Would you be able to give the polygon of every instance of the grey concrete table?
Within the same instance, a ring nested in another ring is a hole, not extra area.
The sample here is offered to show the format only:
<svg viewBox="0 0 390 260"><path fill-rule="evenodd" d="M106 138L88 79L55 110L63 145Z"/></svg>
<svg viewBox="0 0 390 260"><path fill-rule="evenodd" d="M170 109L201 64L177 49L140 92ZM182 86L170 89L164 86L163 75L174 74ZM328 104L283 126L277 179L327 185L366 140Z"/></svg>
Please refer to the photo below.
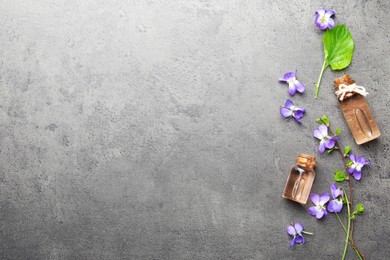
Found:
<svg viewBox="0 0 390 260"><path fill-rule="evenodd" d="M317 142L311 135L316 125L314 119L324 113L329 115L334 125L343 128L342 143L351 145L355 153L365 155L374 164L365 170L363 180L355 184L355 200L364 204L367 212L356 220L355 240L368 259L389 259L390 253L390 195L389 128L390 6L388 1L318 1L110 1L2 0L0 4L0 146L0 259L336 259L341 257L344 236L334 216L318 221L306 213L307 208L280 198L288 171L299 152L316 154L319 162L313 191L319 193L327 190L332 181L332 169L342 166L337 154L321 155L316 152ZM355 144L332 92L332 80L348 72L369 91L368 101L383 135L379 140L360 146ZM322 33L313 26L314 11L322 5L337 12L336 23L347 23L355 40L356 48L352 65L343 72L325 71L319 100L313 100L314 88L323 60ZM306 94L294 96L294 101L308 110L301 125L283 119L277 111L288 97L287 86L276 82L283 73L297 69L299 78L307 87ZM292 221L299 221L315 235L306 238L306 244L291 249L284 229ZM348 259L355 259L354 251L348 250Z"/></svg>

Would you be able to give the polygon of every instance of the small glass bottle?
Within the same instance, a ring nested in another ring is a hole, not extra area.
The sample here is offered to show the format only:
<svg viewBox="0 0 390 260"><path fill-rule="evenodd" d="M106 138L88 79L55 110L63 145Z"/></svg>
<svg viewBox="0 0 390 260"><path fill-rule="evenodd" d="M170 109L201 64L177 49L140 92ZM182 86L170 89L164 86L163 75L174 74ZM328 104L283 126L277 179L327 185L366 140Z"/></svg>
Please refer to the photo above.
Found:
<svg viewBox="0 0 390 260"><path fill-rule="evenodd" d="M367 93L364 87L356 85L355 81L351 79L349 74L334 80L335 86L335 93L336 93L340 108L344 116L354 138L356 143L360 145L380 137L381 133L375 121L365 97Z"/></svg>
<svg viewBox="0 0 390 260"><path fill-rule="evenodd" d="M283 192L282 197L290 200L295 201L301 204L306 204L314 181L315 175L314 168L316 164L316 157L311 155L301 153L297 158L296 164L292 166Z"/></svg>

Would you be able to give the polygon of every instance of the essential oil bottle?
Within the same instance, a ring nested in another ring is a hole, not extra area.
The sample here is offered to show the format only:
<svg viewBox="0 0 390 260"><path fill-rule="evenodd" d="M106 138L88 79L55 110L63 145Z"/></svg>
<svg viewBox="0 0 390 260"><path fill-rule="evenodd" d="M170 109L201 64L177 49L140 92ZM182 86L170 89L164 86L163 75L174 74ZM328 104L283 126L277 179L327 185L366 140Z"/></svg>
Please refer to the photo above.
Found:
<svg viewBox="0 0 390 260"><path fill-rule="evenodd" d="M316 164L316 157L311 155L301 153L296 160L296 164L292 166L283 192L282 197L290 200L295 201L301 204L306 204L315 178L315 173L314 168Z"/></svg>

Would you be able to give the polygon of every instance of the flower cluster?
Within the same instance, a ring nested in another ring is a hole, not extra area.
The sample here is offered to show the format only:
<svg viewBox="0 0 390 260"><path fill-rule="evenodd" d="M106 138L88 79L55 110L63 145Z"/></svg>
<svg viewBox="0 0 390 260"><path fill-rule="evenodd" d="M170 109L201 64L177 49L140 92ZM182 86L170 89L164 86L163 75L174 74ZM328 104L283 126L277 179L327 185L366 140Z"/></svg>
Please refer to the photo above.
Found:
<svg viewBox="0 0 390 260"><path fill-rule="evenodd" d="M357 180L362 179L362 169L365 165L372 164L363 157L350 154L351 147L347 146L342 152L339 142L340 138L341 129L336 129L335 134L332 133L329 120L325 114L324 116L315 120L320 124L318 128L314 130L313 134L319 141L318 152L323 153L327 150L328 154L336 149L341 155L346 171L335 170L334 181L341 182L347 180L349 183L349 197L344 189L332 184L330 188L330 195L326 192L320 195L314 193L310 194L310 198L314 205L307 210L309 214L319 219L330 214L327 212L335 213L346 234L342 259L344 259L346 254L348 245L351 245L360 259L365 259L353 240L353 222L355 216L364 212L364 206L360 203L356 204L356 209L352 212L353 205L351 175ZM354 50L354 41L348 29L345 25L336 25L333 19L335 16L335 11L321 8L316 10L314 23L321 31L326 31L323 38L324 48L324 61L316 87L315 98L318 97L319 90L323 72L329 67L333 70L341 70L347 67L351 62ZM284 105L280 107L280 112L281 116L288 118L292 117L301 125L301 118L305 115L306 109L295 106L291 99L287 99ZM279 80L280 82L287 83L290 96L294 96L298 92L302 94L305 92L305 87L297 78L296 72L287 72ZM303 244L305 240L302 234L304 233L302 224L296 223L287 227L287 233L293 238L290 242L291 248L295 244ZM344 204L347 209L348 223L346 228L337 214L342 211Z"/></svg>
<svg viewBox="0 0 390 260"><path fill-rule="evenodd" d="M328 129L327 125L323 124L321 124L318 129L314 130L313 134L314 136L315 137L320 140L320 144L318 150L321 154L322 153L325 151L325 148L330 149L334 148L336 143L336 141L340 140L340 138L336 136L329 136L328 133Z"/></svg>
<svg viewBox="0 0 390 260"><path fill-rule="evenodd" d="M287 227L287 233L293 237L290 243L290 247L291 247L295 244L300 244L304 243L304 238L302 234L303 228L302 224L298 223L296 223Z"/></svg>
<svg viewBox="0 0 390 260"><path fill-rule="evenodd" d="M292 239L290 242L290 247L293 247L295 243L296 244L303 244L305 241L303 234L303 233L305 234L312 235L312 233L304 231L302 224L298 223L293 223L287 227L287 232L291 237L292 235Z"/></svg>
<svg viewBox="0 0 390 260"><path fill-rule="evenodd" d="M293 102L289 99L287 99L283 107L282 105L280 109L280 113L283 117L287 118L292 117L300 124L301 122L300 120L303 116L306 110L303 108L296 107Z"/></svg>
<svg viewBox="0 0 390 260"><path fill-rule="evenodd" d="M329 125L330 123L328 117L324 114L323 117L315 119L320 125L318 129L314 129L313 136L321 141L320 142L318 149L319 152L322 153L328 148L328 153L336 149L338 150L341 148L336 146L338 144L337 142L341 139L337 136L341 131L340 129L336 129L336 135L329 135ZM353 176L356 180L360 180L362 177L362 169L365 165L369 165L372 163L368 161L362 156L357 156L354 154L350 154L349 159L347 163L347 170L349 174ZM342 171L336 171L335 172L338 178L334 177L336 181L341 181L349 179ZM345 150L344 154L342 154L344 158L347 157L350 151L349 145Z"/></svg>
<svg viewBox="0 0 390 260"><path fill-rule="evenodd" d="M329 202L330 198L329 194L325 192L320 196L317 194L313 193L309 196L311 200L315 206L309 208L308 211L309 214L316 217L318 219L320 219L325 216L329 216L327 211L335 213L341 212L343 205L343 200L342 202L343 195L343 191L334 184L330 187L332 198L334 199ZM326 206L327 202L329 204Z"/></svg>
<svg viewBox="0 0 390 260"><path fill-rule="evenodd" d="M328 211L331 212L336 213L341 212L341 211L343 207L343 203L342 199L344 194L342 190L335 185L337 184L332 184L332 186L330 187L333 200L330 201L328 205Z"/></svg>
<svg viewBox="0 0 390 260"><path fill-rule="evenodd" d="M315 25L322 30L331 29L334 27L334 21L332 17L336 16L334 11L321 8L316 11ZM296 71L294 72L288 72L283 75L283 77L279 78L279 82L283 82L288 84L288 91L291 96L293 96L297 93L295 92L304 93L306 88L304 84L297 80ZM280 109L280 114L284 117L294 117L298 123L301 123L300 118L304 116L305 109L300 108L296 109L293 105L292 100L287 100L285 106ZM331 142L327 145L330 146Z"/></svg>
<svg viewBox="0 0 390 260"><path fill-rule="evenodd" d="M350 154L349 156L350 162L349 160L347 164L348 166L348 170L349 174L353 175L353 176L356 180L360 180L362 176L362 168L366 165L368 165L372 163L367 161L366 160L365 158L361 156L357 156L354 154Z"/></svg>
<svg viewBox="0 0 390 260"><path fill-rule="evenodd" d="M303 117L306 110L303 108L296 107L293 102L289 99L287 99L284 105L280 107L280 114L284 117L286 118L293 117L300 125L301 123L300 119ZM300 93L304 93L305 89L305 86L300 82L296 79L296 72L286 72L283 77L279 79L280 82L284 82L288 83L289 87L289 92L291 96L296 95L294 94L298 91Z"/></svg>
<svg viewBox="0 0 390 260"><path fill-rule="evenodd" d="M305 91L305 86L300 82L296 79L296 72L286 72L283 77L279 79L280 82L284 82L288 83L289 87L289 93L292 97L297 91L300 93L304 93Z"/></svg>
<svg viewBox="0 0 390 260"><path fill-rule="evenodd" d="M315 21L315 25L320 29L323 30L330 29L334 28L334 20L331 18L335 16L335 12L332 10L327 10L323 8L321 8L316 11Z"/></svg>

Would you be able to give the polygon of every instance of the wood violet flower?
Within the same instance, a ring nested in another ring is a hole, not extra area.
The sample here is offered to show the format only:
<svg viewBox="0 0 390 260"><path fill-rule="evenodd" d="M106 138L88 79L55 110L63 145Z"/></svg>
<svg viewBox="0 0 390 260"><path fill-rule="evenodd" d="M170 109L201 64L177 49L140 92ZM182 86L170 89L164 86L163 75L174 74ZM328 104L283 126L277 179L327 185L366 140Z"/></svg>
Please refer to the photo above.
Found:
<svg viewBox="0 0 390 260"><path fill-rule="evenodd" d="M280 107L280 113L283 117L287 118L292 117L300 124L301 123L300 119L304 116L305 110L305 108L301 108L294 106L294 103L289 99L287 99L285 103L285 105Z"/></svg>
<svg viewBox="0 0 390 260"><path fill-rule="evenodd" d="M310 196L311 201L312 201L315 206L309 208L308 211L309 214L316 217L317 219L321 219L324 216L328 216L328 213L326 209L325 204L329 201L330 197L328 193L323 193L320 197L318 194L312 193Z"/></svg>
<svg viewBox="0 0 390 260"><path fill-rule="evenodd" d="M303 228L302 224L298 223L293 224L293 222L291 225L287 227L287 233L291 236L293 237L290 243L290 247L293 247L295 243L296 244L302 244L306 241L305 240L302 234L304 233L305 234L312 235L312 233L304 231Z"/></svg>
<svg viewBox="0 0 390 260"><path fill-rule="evenodd" d="M304 93L305 89L305 86L300 82L296 79L296 72L286 72L283 77L278 80L281 82L285 82L289 84L289 93L292 97L297 91L300 93Z"/></svg>
<svg viewBox="0 0 390 260"><path fill-rule="evenodd" d="M315 137L320 140L320 144L318 150L321 154L322 153L325 151L325 148L330 149L334 148L336 141L340 140L340 138L336 136L329 136L328 133L328 128L325 124L321 124L318 129L314 130L313 134L314 136Z"/></svg>
<svg viewBox="0 0 390 260"><path fill-rule="evenodd" d="M354 154L350 154L349 158L350 160L348 163L348 172L353 175L353 176L356 180L360 180L362 176L362 168L366 165L368 165L372 163L367 161L366 160L365 158L361 156L357 156Z"/></svg>
<svg viewBox="0 0 390 260"><path fill-rule="evenodd" d="M316 11L315 24L319 29L323 30L330 29L334 28L334 20L331 18L335 16L335 12L332 10L328 10L321 8Z"/></svg>
<svg viewBox="0 0 390 260"><path fill-rule="evenodd" d="M330 187L331 190L331 194L333 198L334 199L330 201L327 208L329 212L337 213L342 211L343 205L342 199L343 195L343 191L339 188L337 188L336 184L334 184Z"/></svg>

